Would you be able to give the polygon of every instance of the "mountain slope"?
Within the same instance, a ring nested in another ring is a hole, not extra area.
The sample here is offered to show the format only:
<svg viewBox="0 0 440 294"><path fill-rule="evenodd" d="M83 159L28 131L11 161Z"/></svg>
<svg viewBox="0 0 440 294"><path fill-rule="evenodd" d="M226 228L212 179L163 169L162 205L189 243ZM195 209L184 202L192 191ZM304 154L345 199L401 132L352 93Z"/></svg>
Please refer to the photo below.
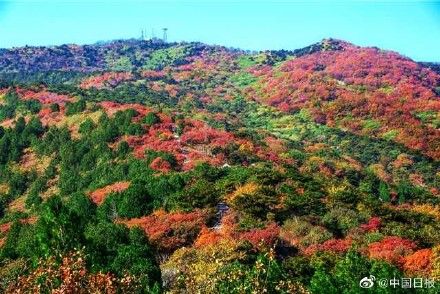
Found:
<svg viewBox="0 0 440 294"><path fill-rule="evenodd" d="M267 293L323 293L331 288L336 293L358 287L360 279L371 274L377 278L404 277L438 277L440 270L440 237L439 88L440 76L433 71L393 52L360 47L342 41L328 39L302 49L253 53L197 43L170 44L132 40L80 46L17 48L0 52L0 247L0 292L72 291L106 292L230 293L244 288ZM347 281L335 281L333 276L346 277Z"/></svg>
<svg viewBox="0 0 440 294"><path fill-rule="evenodd" d="M395 53L382 51L375 48L362 48L343 43L338 50L325 50L287 61L276 68L267 68L257 69L255 73L259 78L252 96L257 100L277 107L285 112L294 112L305 108L310 110L316 121L360 134L390 139L403 144L412 149L419 150L436 159L440 157L439 124L438 112L440 108L439 94L440 76L434 72L414 62Z"/></svg>

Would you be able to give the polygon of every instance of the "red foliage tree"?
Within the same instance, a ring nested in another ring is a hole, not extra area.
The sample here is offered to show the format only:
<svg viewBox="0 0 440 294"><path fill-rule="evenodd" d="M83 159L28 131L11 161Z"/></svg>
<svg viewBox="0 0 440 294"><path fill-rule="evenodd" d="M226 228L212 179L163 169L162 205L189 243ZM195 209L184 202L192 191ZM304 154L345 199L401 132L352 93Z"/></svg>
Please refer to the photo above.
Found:
<svg viewBox="0 0 440 294"><path fill-rule="evenodd" d="M350 247L352 243L352 239L330 239L321 244L318 244L312 245L305 249L304 252L307 255L311 255L317 252L322 251L328 251L336 253L343 253L347 251Z"/></svg>
<svg viewBox="0 0 440 294"><path fill-rule="evenodd" d="M154 170L163 172L167 172L171 170L171 166L169 162L165 160L160 157L157 157L151 162L150 167L151 168Z"/></svg>
<svg viewBox="0 0 440 294"><path fill-rule="evenodd" d="M238 233L238 239L243 240L249 241L256 249L261 248L265 248L272 247L275 243L278 238L280 230L278 225L274 223L268 225L262 229L254 229L246 232Z"/></svg>
<svg viewBox="0 0 440 294"><path fill-rule="evenodd" d="M99 205L100 204L104 201L105 197L111 193L116 192L121 192L125 190L130 186L130 182L118 182L111 184L96 190L90 193L89 195L93 202Z"/></svg>
<svg viewBox="0 0 440 294"><path fill-rule="evenodd" d="M365 231L368 232L378 231L381 226L381 218L379 217L373 217L369 219L368 223L364 224L361 225L360 228Z"/></svg>
<svg viewBox="0 0 440 294"><path fill-rule="evenodd" d="M416 247L416 245L413 241L405 239L395 236L388 236L380 241L372 243L368 246L368 254L370 258L386 260L388 262L393 263L399 266L403 265L405 261L405 256L411 254Z"/></svg>
<svg viewBox="0 0 440 294"><path fill-rule="evenodd" d="M96 88L99 89L106 87L114 87L121 83L121 82L133 79L133 75L129 72L108 72L100 75L92 76L85 79L80 83L80 87L84 89Z"/></svg>
<svg viewBox="0 0 440 294"><path fill-rule="evenodd" d="M66 95L63 95L47 91L48 90L34 91L25 89L17 88L16 90L20 97L24 100L37 100L43 104L51 104L55 103L63 105L67 102L71 102L75 100L73 98Z"/></svg>
<svg viewBox="0 0 440 294"><path fill-rule="evenodd" d="M177 212L171 213L167 213L163 211L157 211L149 216L125 221L120 221L130 227L134 227L138 226L144 229L151 243L159 249L159 251L166 253L170 253L183 246L192 245L205 225L206 218L207 216L205 212L200 210L196 210L189 213L183 213Z"/></svg>

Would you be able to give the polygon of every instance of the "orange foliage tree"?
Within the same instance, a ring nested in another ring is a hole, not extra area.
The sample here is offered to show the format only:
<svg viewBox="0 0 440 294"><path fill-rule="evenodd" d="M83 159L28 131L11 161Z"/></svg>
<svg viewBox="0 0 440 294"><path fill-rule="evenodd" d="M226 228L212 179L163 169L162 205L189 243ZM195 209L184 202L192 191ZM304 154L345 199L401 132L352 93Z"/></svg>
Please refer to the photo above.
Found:
<svg viewBox="0 0 440 294"><path fill-rule="evenodd" d="M424 249L416 251L412 254L405 257L404 260L403 269L408 273L417 276L426 276L426 277L430 276L432 265L431 261L432 257L432 249Z"/></svg>
<svg viewBox="0 0 440 294"><path fill-rule="evenodd" d="M156 246L160 252L170 253L183 246L191 245L195 240L204 226L207 216L206 212L200 210L196 210L192 212L186 213L179 212L167 213L161 210L154 213L148 216L136 219L132 219L125 221L120 221L130 227L140 227L144 230L152 245Z"/></svg>
<svg viewBox="0 0 440 294"><path fill-rule="evenodd" d="M388 262L401 266L405 263L405 256L413 253L413 251L416 247L416 244L412 241L395 236L387 236L380 241L372 243L368 246L368 254L370 258L378 259L382 259Z"/></svg>

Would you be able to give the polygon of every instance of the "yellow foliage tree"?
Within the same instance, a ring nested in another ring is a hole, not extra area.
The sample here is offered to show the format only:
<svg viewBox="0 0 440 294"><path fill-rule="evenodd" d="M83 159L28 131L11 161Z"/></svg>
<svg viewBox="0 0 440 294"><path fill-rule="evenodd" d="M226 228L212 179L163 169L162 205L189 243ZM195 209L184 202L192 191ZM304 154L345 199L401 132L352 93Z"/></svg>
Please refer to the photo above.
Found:
<svg viewBox="0 0 440 294"><path fill-rule="evenodd" d="M440 280L440 245L435 247L432 250L432 269L431 276L436 280Z"/></svg>
<svg viewBox="0 0 440 294"><path fill-rule="evenodd" d="M439 206L435 206L428 204L422 204L418 205L414 205L412 209L413 211L424 214L432 216L438 219L440 219L440 208Z"/></svg>
<svg viewBox="0 0 440 294"><path fill-rule="evenodd" d="M255 194L261 187L261 186L253 182L250 182L238 187L234 192L227 197L227 202L233 202L236 198L245 196L249 196Z"/></svg>
<svg viewBox="0 0 440 294"><path fill-rule="evenodd" d="M182 248L176 251L165 264L161 265L163 282L168 293L181 293L184 288L187 293L214 293L215 286L218 279L218 274L223 266L237 260L241 260L245 257L244 253L239 250L238 243L230 240L224 240L219 243L200 248Z"/></svg>

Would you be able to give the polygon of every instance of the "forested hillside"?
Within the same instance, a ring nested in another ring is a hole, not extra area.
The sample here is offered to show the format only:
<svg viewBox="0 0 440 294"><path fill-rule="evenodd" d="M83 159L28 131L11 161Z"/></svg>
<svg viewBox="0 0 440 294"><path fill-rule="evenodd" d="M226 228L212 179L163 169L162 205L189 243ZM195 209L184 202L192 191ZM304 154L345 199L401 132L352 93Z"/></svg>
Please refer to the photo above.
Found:
<svg viewBox="0 0 440 294"><path fill-rule="evenodd" d="M406 277L440 279L440 75L434 64L419 64L394 52L356 46L339 40L326 39L308 47L292 51L251 52L197 43L171 43L131 40L80 46L26 47L0 50L0 293L373 293L358 286L362 278L374 275L377 280ZM437 288L423 288L424 293L439 293ZM382 288L380 293L398 293L392 288Z"/></svg>

